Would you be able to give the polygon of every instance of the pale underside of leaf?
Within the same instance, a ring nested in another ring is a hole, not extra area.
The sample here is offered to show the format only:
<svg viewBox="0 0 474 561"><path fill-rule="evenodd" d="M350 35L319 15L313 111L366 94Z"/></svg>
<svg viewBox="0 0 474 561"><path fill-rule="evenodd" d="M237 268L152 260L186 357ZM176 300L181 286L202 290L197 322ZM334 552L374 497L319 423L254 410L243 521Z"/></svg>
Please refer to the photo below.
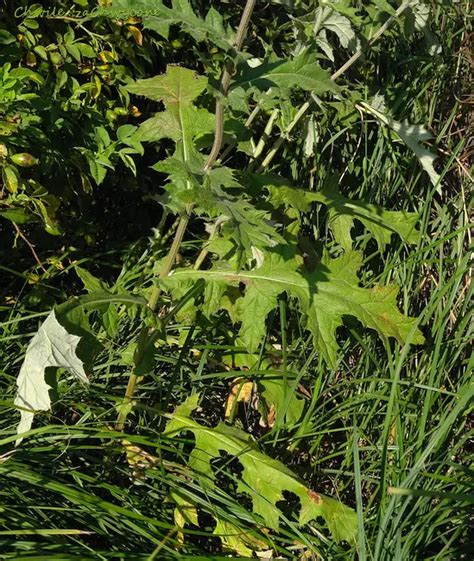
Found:
<svg viewBox="0 0 474 561"><path fill-rule="evenodd" d="M361 103L360 105L364 110L373 115L382 123L387 126L396 133L399 137L410 149L417 157L421 165L428 175L432 183L436 188L437 192L441 194L440 176L434 168L434 163L436 159L436 155L421 144L423 142L432 139L432 134L421 125L398 122L382 113L367 103Z"/></svg>
<svg viewBox="0 0 474 561"><path fill-rule="evenodd" d="M24 360L17 379L18 392L14 402L16 406L20 408L21 419L17 429L18 433L26 432L31 428L35 411L45 411L50 409L51 405L49 394L49 387L45 380L45 370L49 367L59 367L67 369L75 378L84 383L88 382L83 363L76 354L77 346L81 338L69 333L58 321L54 311L52 311L29 343Z"/></svg>
<svg viewBox="0 0 474 561"><path fill-rule="evenodd" d="M317 43L332 61L334 58L333 50L328 41L326 30L333 32L337 38L342 47L346 48L351 47L356 48L358 44L354 30L353 30L349 19L336 11L331 7L319 7L315 10L314 17L315 21L314 32Z"/></svg>

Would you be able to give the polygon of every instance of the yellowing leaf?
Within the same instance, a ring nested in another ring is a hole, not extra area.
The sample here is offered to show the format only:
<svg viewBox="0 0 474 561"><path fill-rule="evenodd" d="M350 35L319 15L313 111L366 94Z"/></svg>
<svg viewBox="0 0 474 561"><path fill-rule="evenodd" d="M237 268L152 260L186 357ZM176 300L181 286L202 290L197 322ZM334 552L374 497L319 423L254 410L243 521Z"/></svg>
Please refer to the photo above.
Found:
<svg viewBox="0 0 474 561"><path fill-rule="evenodd" d="M146 469L154 466L158 462L158 458L150 454L138 446L134 445L129 441L124 438L121 442L124 447L126 453L127 461L130 466L134 468L141 469Z"/></svg>
<svg viewBox="0 0 474 561"><path fill-rule="evenodd" d="M29 343L26 353L17 381L18 391L14 403L20 409L21 419L17 429L18 433L26 432L31 428L35 411L47 411L52 406L48 392L50 388L45 381L45 370L49 367L61 367L66 369L75 377L84 383L88 383L83 363L76 354L76 352L80 337L70 334L58 321L54 311L52 311Z"/></svg>
<svg viewBox="0 0 474 561"><path fill-rule="evenodd" d="M152 455L145 450L125 439L122 439L121 443L125 450L127 462L132 469L133 480L141 480L145 478L146 474L146 470L154 467L159 462L158 458Z"/></svg>
<svg viewBox="0 0 474 561"><path fill-rule="evenodd" d="M135 42L138 46L142 46L143 44L143 37L142 33L138 27L131 25L130 24L127 28L133 37Z"/></svg>
<svg viewBox="0 0 474 561"><path fill-rule="evenodd" d="M230 417L234 408L237 405L235 404L240 402L249 403L251 399L254 385L252 381L246 381L241 378L237 378L232 381L230 391L226 402L225 417L226 419Z"/></svg>
<svg viewBox="0 0 474 561"><path fill-rule="evenodd" d="M251 557L254 551L260 551L267 546L266 542L260 540L247 531L245 531L240 527L236 526L229 522L220 518L216 518L216 526L213 532L213 534L219 537L226 549L233 551L242 556Z"/></svg>
<svg viewBox="0 0 474 561"><path fill-rule="evenodd" d="M355 542L357 531L357 517L354 511L338 501L311 490L289 469L281 462L273 459L259 451L256 445L247 434L240 430L222 423L215 428L204 427L190 418L189 414L197 405L199 397L195 395L190 398L176 410L166 428L165 435L171 438L185 431L191 431L195 437L195 447L191 453L189 464L204 488L212 488L214 484L214 476L211 461L223 451L233 456L241 463L243 470L238 486L238 491L250 495L254 512L261 517L265 525L276 530L279 528L280 512L276 505L278 501L282 500L284 491L292 492L299 497L301 504L298 520L301 526L320 517L324 520L333 537L337 541Z"/></svg>
<svg viewBox="0 0 474 561"><path fill-rule="evenodd" d="M184 529L186 523L198 526L199 524L198 519L198 515L196 506L183 496L181 495L179 491L175 490L170 494L170 498L177 504L174 510L174 520L177 528L178 528L177 536L179 543L184 543L184 534L182 530Z"/></svg>

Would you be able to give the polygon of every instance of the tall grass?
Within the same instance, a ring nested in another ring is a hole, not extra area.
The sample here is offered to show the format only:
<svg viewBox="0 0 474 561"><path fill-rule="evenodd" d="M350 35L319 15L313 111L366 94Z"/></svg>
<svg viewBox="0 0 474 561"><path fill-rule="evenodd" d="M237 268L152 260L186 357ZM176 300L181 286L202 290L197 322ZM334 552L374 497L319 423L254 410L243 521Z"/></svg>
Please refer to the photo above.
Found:
<svg viewBox="0 0 474 561"><path fill-rule="evenodd" d="M418 316L427 344L415 348L380 341L354 323L339 333L342 347L334 370L319 362L310 340L292 320L291 303L283 302L270 327L283 347L274 354L282 367L271 374L289 380L287 405L300 384L307 390L304 416L295 425L284 421L284 411L268 433L258 428L258 415L251 408L241 410L235 420L253 433L266 453L284 460L314 488L339 497L356 508L359 524L358 543L352 547L334 544L319 527L297 528L291 495L282 506L285 518L280 534L273 537L258 529L258 521L234 490L236 463L224 456L216 465L222 485L205 494L192 479L183 479L190 439L167 440L161 435L166 413L193 391L201 391L208 424L221 419L229 381L242 373L223 366L222 355L233 352L221 336L225 319L206 330L192 328L185 339L159 349L159 360L153 373L139 387L136 406L126 435L110 428L128 379L122 356L138 326L133 320L123 321L118 340L103 339L104 348L87 389L61 376L53 413L41 416L21 447L13 451L17 414L13 409L14 381L25 347L49 305L44 295L61 289L66 297L74 275L71 264L33 282L29 263L2 255L2 308L0 362L2 385L0 436L0 559L31 560L78 560L227 559L212 531L214 515L246 528L285 559L357 559L361 561L456 560L473 558L469 541L473 496L472 418L468 416L474 398L472 340L472 178L469 171L469 119L466 109L469 21L462 2L449 8L440 2L431 25L443 44L443 54L434 58L394 37L386 39L381 53L370 54L381 73L380 85L400 109L400 118L426 122L437 135L443 188L442 196L435 192L406 148L393 143L375 123L365 119L336 139L328 126L326 149L319 152L312 164L323 176L332 158L351 160L349 178L344 183L345 195L421 213L421 230L417 247L407 247L395 238L382 256L360 230L357 244L366 250L366 283L395 281L401 288L400 303L405 312ZM156 257L156 248L142 243L102 258L116 270L122 258L129 283L151 282L147 261ZM167 498L173 490L199 504L200 528L188 527L183 544L173 521L173 505ZM154 455L158 463L138 479L126 459L123 438ZM295 181L312 181L308 169L293 169ZM269 372L259 365L247 374L257 381ZM309 224L319 235L320 216L316 213ZM175 336L174 325L168 325L169 337ZM93 266L97 258L82 263Z"/></svg>

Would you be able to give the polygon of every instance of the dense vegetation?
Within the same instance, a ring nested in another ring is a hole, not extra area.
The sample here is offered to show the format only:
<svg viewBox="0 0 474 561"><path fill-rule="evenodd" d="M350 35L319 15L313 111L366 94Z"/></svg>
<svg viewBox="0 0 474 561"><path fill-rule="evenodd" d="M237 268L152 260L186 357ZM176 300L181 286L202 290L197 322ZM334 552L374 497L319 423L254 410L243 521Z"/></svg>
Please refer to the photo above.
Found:
<svg viewBox="0 0 474 561"><path fill-rule="evenodd" d="M469 559L473 479L470 410L472 406L472 114L472 36L468 1L310 0L231 1L81 0L33 4L21 0L0 8L0 148L1 340L0 559L30 560L279 559L437 560Z"/></svg>

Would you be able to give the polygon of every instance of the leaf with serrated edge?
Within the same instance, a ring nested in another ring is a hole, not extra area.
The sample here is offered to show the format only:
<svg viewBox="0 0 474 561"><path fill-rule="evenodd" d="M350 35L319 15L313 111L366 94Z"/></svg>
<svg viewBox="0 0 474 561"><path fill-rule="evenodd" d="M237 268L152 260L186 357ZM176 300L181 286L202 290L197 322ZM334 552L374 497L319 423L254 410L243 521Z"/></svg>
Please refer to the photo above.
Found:
<svg viewBox="0 0 474 561"><path fill-rule="evenodd" d="M194 100L204 91L207 85L207 78L199 75L193 71L182 67L168 65L166 73L152 78L140 80L127 86L127 90L138 95L142 95L156 101L162 101L165 106L165 111L159 113L141 125L137 132L137 138L144 141L159 140L163 138L170 138L176 142L176 151L175 156L186 162L190 160L195 152L192 140L197 136L213 130L214 124L212 116L204 109L197 109L193 104Z"/></svg>
<svg viewBox="0 0 474 561"><path fill-rule="evenodd" d="M266 317L277 305L279 295L285 292L299 301L301 310L307 318L307 327L313 335L315 345L331 365L335 364L338 347L336 340L336 329L342 325L343 316L354 316L365 326L376 330L381 336L394 337L401 342L423 343L424 337L416 327L416 319L405 316L398 311L397 304L398 287L392 285L367 289L360 287L357 273L361 265L361 255L350 250L334 260L325 255L313 272L306 271L301 257L290 254L291 249L287 247L266 251L264 264L259 269L235 271L231 269L219 268L207 270L178 269L161 283L170 290L178 288L181 283L201 279L205 281L219 282L234 286L244 285L246 293L237 302L241 323L239 337L250 352L255 352L264 336Z"/></svg>
<svg viewBox="0 0 474 561"><path fill-rule="evenodd" d="M321 30L327 29L328 30L334 32L340 43L345 48L349 47L351 44L355 47L357 46L356 35L352 28L350 20L330 7L318 7L315 11L314 15L315 21L315 34L317 37ZM323 34L325 40L327 40L326 35Z"/></svg>
<svg viewBox="0 0 474 561"><path fill-rule="evenodd" d="M232 38L224 27L223 18L214 8L210 9L205 19L196 15L189 0L172 0L171 7L167 7L159 0L114 0L114 6L117 1L121 7L126 7L139 13L145 13L148 9L153 15L143 17L143 27L152 30L168 40L169 28L173 25L179 25L183 30L191 35L196 41L210 41L225 51L232 47Z"/></svg>
<svg viewBox="0 0 474 561"><path fill-rule="evenodd" d="M52 311L29 343L17 380L18 391L14 403L20 409L21 419L17 429L19 434L27 431L31 428L35 411L45 411L50 409L51 405L49 394L49 387L45 380L45 370L49 367L61 367L66 369L76 378L84 383L89 383L84 369L83 362L77 357L76 352L80 337L70 334L58 321L54 311Z"/></svg>
<svg viewBox="0 0 474 561"><path fill-rule="evenodd" d="M307 91L312 91L319 94L329 91L335 92L339 89L330 79L329 73L321 68L316 61L316 57L311 53L306 51L301 53L292 59L279 59L267 61L252 69L247 63L239 69L231 89L238 88L248 89L254 87L261 90L265 90L271 87L280 88L284 91L295 89L301 89Z"/></svg>
<svg viewBox="0 0 474 561"><path fill-rule="evenodd" d="M164 138L168 138L177 142L181 140L186 133L194 139L199 136L207 134L213 131L215 126L215 116L204 109L199 109L191 105L182 110L180 114L170 111L161 112L143 122L140 126L137 133L137 137L140 141L147 142L156 142Z"/></svg>
<svg viewBox="0 0 474 561"><path fill-rule="evenodd" d="M166 73L150 78L138 80L134 83L127 86L127 90L132 93L143 96L156 101L162 101L167 107L180 104L189 105L203 92L207 84L207 78L198 75L193 71L189 69L177 66L168 65Z"/></svg>
<svg viewBox="0 0 474 561"><path fill-rule="evenodd" d="M171 204L175 205L175 209L180 210L176 203L182 202L182 208L190 204L195 204L195 212L207 215L212 218L222 217L222 232L227 233L236 241L239 252L251 255L253 247L258 248L271 247L284 241L274 226L270 225L267 213L254 207L250 200L244 196L235 196L224 189L244 188L234 179L233 170L224 166L218 166L205 170L204 166L205 158L199 154L194 154L193 161L185 163L178 158L169 158L155 165L154 169L169 174L170 182L165 185L166 190L171 194Z"/></svg>
<svg viewBox="0 0 474 561"><path fill-rule="evenodd" d="M341 244L344 249L352 249L351 230L354 224L354 220L360 221L375 238L380 250L383 251L391 239L392 235L396 233L407 243L414 243L418 241L419 232L416 227L419 217L418 213L405 211L389 211L380 206L358 200L354 200L344 197L339 191L336 177L329 178L321 191L317 192L308 191L285 185L271 184L271 176L266 187L270 192L273 204L289 206L299 211L309 211L310 203L317 202L323 204L328 208L329 220L329 226L332 231L337 242Z"/></svg>
<svg viewBox="0 0 474 561"><path fill-rule="evenodd" d="M299 524L303 525L320 517L324 519L335 541L355 542L357 531L357 517L354 511L338 501L315 492L310 489L289 469L281 462L273 459L259 451L256 445L244 431L222 423L215 428L208 428L189 418L190 413L197 405L199 396L192 396L189 400L179 407L173 415L166 428L165 434L169 439L184 431L191 431L195 437L195 447L191 453L189 464L199 478L203 488L212 488L214 484L214 475L211 464L212 459L220 456L221 450L238 459L243 468L242 478L239 482L238 490L251 496L254 512L262 518L266 526L278 530L279 526L280 512L275 504L283 498L283 492L288 491L297 495L302 503L299 515Z"/></svg>

